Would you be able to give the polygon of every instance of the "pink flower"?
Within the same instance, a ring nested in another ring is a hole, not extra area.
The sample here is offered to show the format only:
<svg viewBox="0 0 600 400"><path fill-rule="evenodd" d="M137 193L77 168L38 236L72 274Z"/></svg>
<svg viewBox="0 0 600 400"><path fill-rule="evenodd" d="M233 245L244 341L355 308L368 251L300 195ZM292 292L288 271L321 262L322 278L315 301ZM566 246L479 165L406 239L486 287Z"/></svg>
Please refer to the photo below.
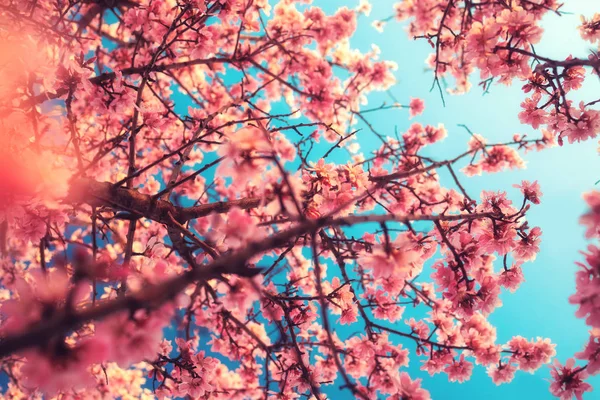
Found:
<svg viewBox="0 0 600 400"><path fill-rule="evenodd" d="M502 303L499 298L500 292L500 288L496 280L492 277L488 275L483 281L479 290L477 294L478 301L477 306L480 311L485 315L489 315L494 309L502 305Z"/></svg>
<svg viewBox="0 0 600 400"><path fill-rule="evenodd" d="M537 25L533 14L526 10L520 7L511 7L513 8L503 10L496 19L496 22L511 36L513 40L518 42L521 41L528 43L535 44L539 42L542 36L543 31L542 28Z"/></svg>
<svg viewBox="0 0 600 400"><path fill-rule="evenodd" d="M519 188L527 200L528 200L535 204L541 204L539 199L542 195L539 184L536 180L532 183L526 180L523 180L520 185L512 185L516 188Z"/></svg>
<svg viewBox="0 0 600 400"><path fill-rule="evenodd" d="M229 249L238 248L251 241L259 241L263 236L263 232L261 228L257 226L255 217L238 207L232 207L227 214L218 213L214 213L207 217L206 236L214 242L216 248L222 251L226 251Z"/></svg>
<svg viewBox="0 0 600 400"><path fill-rule="evenodd" d="M372 6L369 1L370 0L360 0L359 4L356 8L356 12L362 14L363 14L368 17L370 14L372 7Z"/></svg>
<svg viewBox="0 0 600 400"><path fill-rule="evenodd" d="M487 19L484 23L477 21L472 24L471 28L466 37L467 51L469 55L483 57L492 52L497 39L500 28L498 24L496 24L494 19Z"/></svg>
<svg viewBox="0 0 600 400"><path fill-rule="evenodd" d="M473 364L469 362L464 360L464 356L462 353L458 362L455 360L451 365L447 366L444 370L448 375L449 380L452 382L457 382L462 383L469 379L472 373Z"/></svg>
<svg viewBox="0 0 600 400"><path fill-rule="evenodd" d="M196 367L196 372L200 374L201 373L205 375L210 374L214 371L219 363L218 360L212 357L206 357L204 351L200 351L192 357L192 361Z"/></svg>
<svg viewBox="0 0 600 400"><path fill-rule="evenodd" d="M60 390L83 388L92 386L95 382L89 370L92 365L106 361L109 354L111 344L102 337L96 336L70 347L65 344L58 352L61 354L50 354L36 350L25 352L26 359L22 368L22 372L27 384L48 394L54 394Z"/></svg>
<svg viewBox="0 0 600 400"><path fill-rule="evenodd" d="M500 346L490 345L491 346L480 349L475 352L475 358L477 364L488 365L494 365L499 362L500 358L500 353L501 351Z"/></svg>
<svg viewBox="0 0 600 400"><path fill-rule="evenodd" d="M575 359L569 358L563 367L558 360L554 360L554 365L551 370L551 375L553 380L550 386L550 391L553 395L558 397L562 400L571 400L573 396L578 400L583 400L583 393L592 391L592 386L584 381L588 376L588 373L582 368L575 367Z"/></svg>
<svg viewBox="0 0 600 400"><path fill-rule="evenodd" d="M521 283L525 281L524 276L520 267L514 264L509 270L504 271L499 275L498 280L498 284L506 288L513 293L517 290Z"/></svg>
<svg viewBox="0 0 600 400"><path fill-rule="evenodd" d="M339 320L340 324L343 325L348 325L353 323L357 321L358 319L358 309L355 305L354 307L350 307L346 308L341 311L341 316Z"/></svg>
<svg viewBox="0 0 600 400"><path fill-rule="evenodd" d="M161 348L163 336L162 330L170 321L171 313L168 306L163 306L163 308L149 313L140 310L131 317L128 312L123 312L119 314L115 314L108 318L97 324L96 331L96 336L106 338L111 344L110 360L114 361L123 366L127 366L148 359L154 359Z"/></svg>
<svg viewBox="0 0 600 400"><path fill-rule="evenodd" d="M413 318L409 318L411 319L405 321L406 324L411 328L411 332L415 334L419 337L424 339L428 337L429 335L429 328L425 322L421 320L418 321Z"/></svg>
<svg viewBox="0 0 600 400"><path fill-rule="evenodd" d="M409 276L420 259L419 254L413 250L413 246L409 239L405 236L401 234L394 242L390 243L389 249L386 250L384 245L375 245L372 253L367 253L359 258L359 262L367 269L371 269L375 278L385 278L389 277L393 274L399 277L404 278Z"/></svg>
<svg viewBox="0 0 600 400"><path fill-rule="evenodd" d="M123 18L126 25L132 30L136 30L143 26L148 20L148 12L143 9L135 7L131 8L125 13Z"/></svg>
<svg viewBox="0 0 600 400"><path fill-rule="evenodd" d="M3 332L14 333L23 329L28 325L39 320L47 310L63 310L68 293L71 293L72 306L76 305L89 297L89 286L83 282L73 285L65 268L54 268L46 273L39 269L33 270L29 276L29 280L19 277L14 284L14 290L15 296L2 303L2 311L4 318L1 328Z"/></svg>
<svg viewBox="0 0 600 400"><path fill-rule="evenodd" d="M486 152L482 161L481 162L481 167L483 171L493 173L501 171L505 169L514 168L524 168L525 165L521 157L515 149L504 145L494 146Z"/></svg>
<svg viewBox="0 0 600 400"><path fill-rule="evenodd" d="M486 221L485 222L480 229L479 243L481 248L488 252L496 252L500 255L504 255L511 251L515 245L514 239L516 235L516 232L512 225L508 223L502 224L493 224Z"/></svg>
<svg viewBox="0 0 600 400"><path fill-rule="evenodd" d="M445 369L447 365L453 363L454 361L452 354L449 350L441 349L442 350L432 352L430 357L422 364L421 370L427 371L430 376L440 373Z"/></svg>
<svg viewBox="0 0 600 400"><path fill-rule="evenodd" d="M229 135L229 139L224 145L219 148L218 155L226 157L219 165L217 169L217 174L226 177L231 177L236 184L244 185L251 181L258 181L267 166L268 162L264 157L273 153L273 145L269 142L268 133L255 127L243 127L236 132Z"/></svg>
<svg viewBox="0 0 600 400"><path fill-rule="evenodd" d="M587 226L586 237L589 238L600 235L600 191L593 191L584 194L583 198L590 208L590 210L580 218L580 224Z"/></svg>
<svg viewBox="0 0 600 400"><path fill-rule="evenodd" d="M511 382L517 369L517 367L509 363L501 364L493 364L488 367L487 370L488 375L491 377L494 384L499 385Z"/></svg>
<svg viewBox="0 0 600 400"><path fill-rule="evenodd" d="M430 400L430 396L429 392L421 387L421 379L412 380L409 375L405 372L401 372L400 375L398 387L398 394L401 399L420 400Z"/></svg>
<svg viewBox="0 0 600 400"><path fill-rule="evenodd" d="M581 268L576 274L576 293L569 298L570 304L577 304L579 308L576 313L577 318L586 317L586 324L592 327L600 327L600 278L599 274L600 268L600 248L590 245L587 253L583 253L586 259L586 264L578 263Z"/></svg>
<svg viewBox="0 0 600 400"><path fill-rule="evenodd" d="M537 105L540 99L540 95L535 92L533 98L528 98L520 104L523 110L518 116L521 123L531 125L533 129L538 129L542 125L546 123L547 119L547 112L542 109L537 107Z"/></svg>
<svg viewBox="0 0 600 400"><path fill-rule="evenodd" d="M519 369L529 372L533 372L539 368L544 364L548 363L556 354L555 347L557 345L552 344L549 339L544 339L538 338L535 342L531 341L528 341L522 337L516 336L508 342L508 347L513 353L512 358L518 365Z"/></svg>
<svg viewBox="0 0 600 400"><path fill-rule="evenodd" d="M388 395L392 395L398 392L398 383L390 373L382 369L378 369L372 376L372 380L371 383L373 387L377 389L381 394Z"/></svg>
<svg viewBox="0 0 600 400"><path fill-rule="evenodd" d="M582 38L592 43L594 43L600 39L600 13L595 13L593 17L588 20L583 16L581 16L581 24L579 28L579 31Z"/></svg>
<svg viewBox="0 0 600 400"><path fill-rule="evenodd" d="M600 338L592 332L590 336L589 340L585 347L583 351L576 353L575 356L578 359L587 361L587 365L586 372L595 375L600 369Z"/></svg>
<svg viewBox="0 0 600 400"><path fill-rule="evenodd" d="M208 381L205 377L201 376L195 377L187 373L182 376L182 383L179 384L179 391L183 394L191 396L193 398L203 397L208 393L212 392L214 388Z"/></svg>
<svg viewBox="0 0 600 400"><path fill-rule="evenodd" d="M513 255L515 259L521 262L530 261L535 260L537 253L540 251L539 246L541 239L539 238L541 235L541 229L538 227L533 227L529 233L521 236L521 240L517 242L517 244L513 250Z"/></svg>
<svg viewBox="0 0 600 400"><path fill-rule="evenodd" d="M377 290L373 296L371 295L367 298L372 302L374 306L373 310L373 314L375 318L387 320L393 323L394 322L400 319L404 310L404 307L400 307L393 299L389 297L387 293L382 290Z"/></svg>
<svg viewBox="0 0 600 400"><path fill-rule="evenodd" d="M409 104L410 109L409 114L411 119L412 118L423 113L425 108L425 104L423 100L419 98L411 98L411 100Z"/></svg>
<svg viewBox="0 0 600 400"><path fill-rule="evenodd" d="M564 133L568 138L570 143L574 143L584 141L591 138L595 138L600 131L600 112L592 109L586 109L582 101L578 109L571 106L570 113L576 120L568 123Z"/></svg>

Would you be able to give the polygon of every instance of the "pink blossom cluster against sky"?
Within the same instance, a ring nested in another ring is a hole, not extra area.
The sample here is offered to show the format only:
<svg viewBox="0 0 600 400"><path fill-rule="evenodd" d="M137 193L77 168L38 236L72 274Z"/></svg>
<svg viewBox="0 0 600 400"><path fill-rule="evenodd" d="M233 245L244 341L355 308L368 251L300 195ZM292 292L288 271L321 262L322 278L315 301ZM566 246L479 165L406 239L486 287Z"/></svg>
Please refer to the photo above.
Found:
<svg viewBox="0 0 600 400"><path fill-rule="evenodd" d="M600 15L592 3L572 0L563 6L555 0L409 0L380 2L328 0L129 0L70 2L54 0L0 1L0 399L172 399L410 399L527 398L594 399L600 368L600 280L598 164Z"/></svg>

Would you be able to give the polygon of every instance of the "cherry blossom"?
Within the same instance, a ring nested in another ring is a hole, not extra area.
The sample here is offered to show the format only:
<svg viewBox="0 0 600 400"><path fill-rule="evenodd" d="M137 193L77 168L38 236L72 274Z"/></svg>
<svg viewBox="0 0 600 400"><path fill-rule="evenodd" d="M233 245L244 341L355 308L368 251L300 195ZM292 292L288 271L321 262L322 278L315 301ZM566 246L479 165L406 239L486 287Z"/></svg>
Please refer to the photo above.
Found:
<svg viewBox="0 0 600 400"><path fill-rule="evenodd" d="M600 111L575 97L599 65L596 55L552 60L533 50L543 37L542 16L562 10L554 0L513 2L399 1L390 17L373 23L381 31L394 19L405 22L409 35L433 46L426 63L442 96L441 80L449 82L451 94L466 93L479 78L483 89L520 80L523 93L516 118L540 133L516 134L496 143L462 125L469 134L462 152L441 158L436 150L456 128L440 123L409 123L395 132L380 132L375 115L386 109L407 120L428 113L419 92L393 96L397 65L383 58L377 45L363 51L354 48L353 34L378 5L362 0L327 13L313 1L159 0L84 2L0 1L0 213L0 365L7 383L0 398L106 399L110 398L325 399L325 393L340 389L359 399L429 400L428 380L415 379L406 367L416 364L430 375L441 374L452 382L464 383L478 370L486 370L492 383L502 384L525 372L534 373L551 362L557 351L550 338L527 339L492 323L495 310L528 278L528 264L539 254L543 228L528 222L529 210L542 202L541 184L523 180L511 191L501 188L474 193L465 183L470 176L525 168L527 152L596 138L600 130ZM570 299L591 329L586 346L564 365L554 363L550 391L560 398L580 397L592 387L583 380L599 371L599 249L591 244L577 273L576 291ZM594 191L583 197L590 209L581 219L589 239L598 238L600 196ZM598 15L583 18L579 31L583 41L598 42ZM392 99L379 106L368 105L376 92Z"/></svg>
<svg viewBox="0 0 600 400"><path fill-rule="evenodd" d="M556 359L551 373L554 380L550 387L551 393L562 400L571 399L574 397L579 400L583 399L583 393L593 390L591 386L583 381L587 376L587 373L579 368L574 368L575 360L570 358L563 367Z"/></svg>

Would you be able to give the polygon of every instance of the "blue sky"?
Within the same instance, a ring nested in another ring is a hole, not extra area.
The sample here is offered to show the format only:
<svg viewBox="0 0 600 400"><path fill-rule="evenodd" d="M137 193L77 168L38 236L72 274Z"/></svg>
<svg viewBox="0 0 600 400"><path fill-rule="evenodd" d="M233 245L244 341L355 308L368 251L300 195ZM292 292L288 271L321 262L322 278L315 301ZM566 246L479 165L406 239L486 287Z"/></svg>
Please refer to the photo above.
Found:
<svg viewBox="0 0 600 400"><path fill-rule="evenodd" d="M474 198L482 190L506 190L514 201L519 201L519 192L511 186L523 180L538 180L544 194L541 204L530 210L528 219L531 226L540 226L543 231L541 251L535 261L524 265L525 282L516 294L502 293L503 306L495 311L489 319L498 327L498 343L507 342L514 334L529 338L550 337L557 345L558 359L563 362L583 347L587 337L587 326L574 316L575 308L568 303L568 298L574 291L575 262L581 259L579 252L588 246L577 220L586 209L581 197L583 192L591 190L600 176L600 161L596 140L525 155L526 169L462 179L467 190ZM484 97L476 79L471 93L463 96L445 96L446 103L444 107L437 91L431 92L432 74L424 70L424 61L431 49L425 41L414 41L406 35L405 25L391 20L382 34L371 28L371 21L392 15L394 0L375 0L370 18L360 17L358 30L351 42L353 47L366 51L375 43L381 48L381 58L397 62L399 67L396 73L399 83L390 90L401 103L412 97L422 97L426 103L426 112L413 120L425 124L445 124L450 137L430 152L431 156L442 159L458 154L466 149L468 133L456 125L463 124L493 142L508 141L515 132L537 137L539 133L520 123L517 116L523 97L520 81L509 87L495 85ZM483 368L476 366L472 380L463 384L449 383L444 374L431 378L419 371L420 361L414 355L407 371L414 377L422 377L433 399L453 400L490 399L553 399L548 390L549 369L544 367L535 375L519 372L511 384L496 387L487 376ZM535 50L548 57L587 56L591 47L581 40L576 29L581 14L588 16L600 10L600 2L588 0L566 0L564 10L573 14L561 16L547 15L543 22L545 37ZM406 109L379 112L372 120L379 131L393 133L395 127L401 132L410 126ZM331 13L341 6L354 7L359 1L337 0L317 0L313 3ZM589 81L579 94L583 100L590 99L599 92L598 81ZM366 149L374 147L373 137L366 133L358 136L360 145ZM391 100L385 94L375 94L369 98L371 107ZM352 398L351 394L327 390L332 399ZM586 399L600 399L600 386L594 393L586 395ZM414 345L407 341L406 347L414 351ZM446 176L445 183L451 187L451 181ZM596 377L591 383L600 383Z"/></svg>

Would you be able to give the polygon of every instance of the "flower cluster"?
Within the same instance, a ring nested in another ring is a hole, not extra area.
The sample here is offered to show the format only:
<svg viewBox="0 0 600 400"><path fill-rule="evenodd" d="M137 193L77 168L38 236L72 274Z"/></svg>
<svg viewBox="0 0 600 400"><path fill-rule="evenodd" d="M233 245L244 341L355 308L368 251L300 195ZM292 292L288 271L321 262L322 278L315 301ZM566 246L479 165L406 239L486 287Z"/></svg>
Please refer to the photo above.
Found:
<svg viewBox="0 0 600 400"><path fill-rule="evenodd" d="M471 89L470 75L478 69L483 88L487 91L493 81L509 85L516 79L524 82L523 91L528 96L521 104L520 121L537 129L543 125L562 145L564 138L573 143L596 137L600 131L600 111L592 108L596 101L575 103L571 98L573 92L581 88L586 77L597 72L600 65L597 55L593 53L587 58L575 58L570 56L563 60L553 60L536 54L534 48L541 40L543 33L541 25L542 17L553 12L560 15L562 4L555 0L535 1L520 0L511 2L492 1L475 4L468 1L427 0L423 1L403 0L395 5L395 18L400 21L411 20L408 29L410 37L426 39L435 50L427 60L434 73L435 81L438 85L441 78L451 76L455 79L456 88L448 90L454 94L463 94ZM595 43L600 37L599 13L588 19L582 16L579 31L583 39ZM381 30L383 21L375 25Z"/></svg>
<svg viewBox="0 0 600 400"><path fill-rule="evenodd" d="M541 39L540 17L559 6L553 1L480 2L403 0L395 9L398 20L412 19L408 31L431 42L436 52L428 61L438 80L448 73L456 78L459 92L467 90L469 74L477 67L483 79L528 80L520 120L545 129L537 140L518 135L503 143L490 143L474 132L463 153L441 160L429 151L450 133L444 125L415 123L388 137L373 124L372 113L389 109L411 119L425 113L425 101L414 96L373 108L364 108L371 92L388 90L395 81L395 64L381 59L376 45L364 53L350 46L361 15L371 12L369 1L328 14L309 0L282 0L271 6L267 0L127 0L72 2L57 0L20 1L0 0L0 369L9 382L0 398L109 399L187 398L202 399L323 398L327 386L347 388L355 398L430 400L427 383L408 375L409 358L430 375L443 374L452 382L464 383L481 367L495 384L509 383L518 372L535 372L556 353L550 339L514 337L503 344L490 316L502 303L503 289L514 293L525 280L526 262L533 261L540 250L541 228L528 225L526 212L544 199L538 182L521 181L515 199L502 190L472 193L462 184L466 176L524 167L523 151L546 149L565 136L572 142L596 136L600 119L589 103L573 107L566 96L579 88L593 61L537 59L545 64L532 70L533 46ZM587 360L587 367L555 366L552 392L564 398L590 390L583 378L599 371L600 335L594 330L585 349L575 357ZM591 247L571 300L592 328L600 328L597 286L600 252ZM592 210L582 218L590 238L598 236L600 196L591 193L586 198ZM582 37L597 41L597 17L582 22ZM363 139L378 143L370 154L359 145Z"/></svg>

